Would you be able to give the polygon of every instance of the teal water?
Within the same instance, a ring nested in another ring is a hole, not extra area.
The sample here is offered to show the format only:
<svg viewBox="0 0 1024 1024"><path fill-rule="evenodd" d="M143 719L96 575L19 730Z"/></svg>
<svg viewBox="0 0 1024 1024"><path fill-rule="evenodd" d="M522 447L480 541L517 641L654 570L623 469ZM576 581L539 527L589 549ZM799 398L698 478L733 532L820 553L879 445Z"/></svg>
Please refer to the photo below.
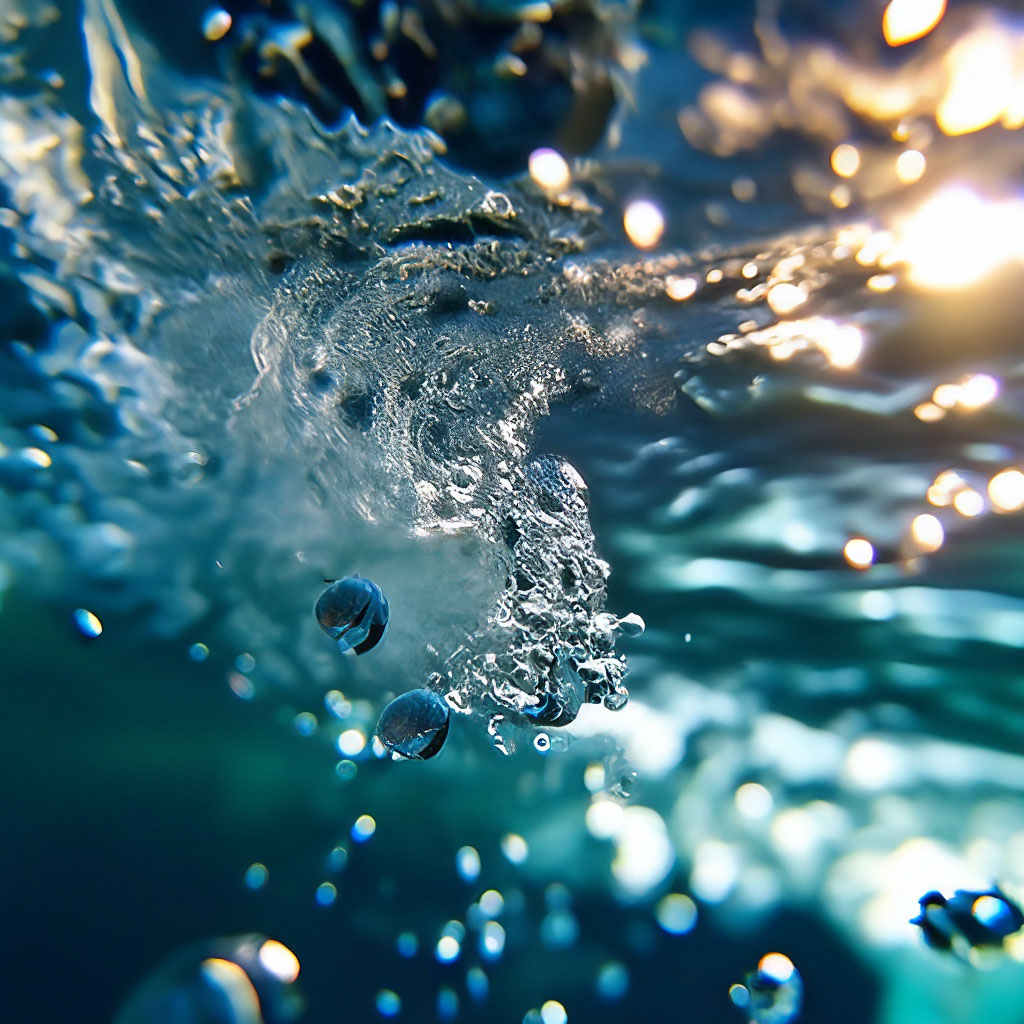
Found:
<svg viewBox="0 0 1024 1024"><path fill-rule="evenodd" d="M389 60L373 58L367 8L238 5L224 45L202 38L199 7L170 29L156 12L91 0L4 21L0 153L5 248L0 395L0 642L3 646L6 843L1 844L11 1020L171 1020L168 998L192 1021L363 1020L743 1020L728 993L774 951L800 971L803 1021L1018 1021L1024 1011L1020 936L982 948L930 949L910 922L927 891L999 891L1019 900L1024 833L1021 544L1020 189L1016 118L1023 35L1012 11L951 8L937 30L906 49L885 49L877 10L783 8L780 19L621 6L595 29L590 3L539 31L523 5L471 5L441 68L408 54L413 22L390 38ZM391 609L387 636L359 658L344 658L312 615L325 581L358 573L381 587ZM380 711L398 694L425 686L447 703L452 724L441 752L425 763L391 760L373 737ZM665 232L648 252L622 226L628 204L643 197L661 209ZM345 102L369 121L376 81L401 70L408 89L371 128L339 116ZM569 154L567 185L531 180L523 154L543 143ZM321 48L341 14L371 56L349 66ZM463 129L416 109L434 87L467 107ZM989 55L981 96L954 91L974 46ZM526 55L524 76L495 63L494 45ZM525 118L539 81L548 81L551 107ZM918 181L895 160L911 148L927 165ZM556 57L569 50L590 70L572 81ZM952 130L950 96L980 123ZM840 175L839 144L856 147L859 169ZM320 94L296 73L295 53L309 59ZM253 53L278 54L268 76L252 66ZM534 709L555 706L563 723L543 726Z"/></svg>

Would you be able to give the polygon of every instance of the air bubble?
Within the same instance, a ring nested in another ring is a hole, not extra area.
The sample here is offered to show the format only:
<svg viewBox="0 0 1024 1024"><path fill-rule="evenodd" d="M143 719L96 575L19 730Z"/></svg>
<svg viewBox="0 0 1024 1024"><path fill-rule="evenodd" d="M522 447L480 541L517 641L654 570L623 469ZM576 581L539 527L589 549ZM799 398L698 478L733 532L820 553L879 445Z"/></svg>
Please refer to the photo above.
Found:
<svg viewBox="0 0 1024 1024"><path fill-rule="evenodd" d="M317 621L323 631L334 640L342 652L352 651L357 655L364 654L378 645L385 636L389 619L389 605L381 589L371 581L355 576L349 576L332 582L317 601L314 611Z"/></svg>
<svg viewBox="0 0 1024 1024"><path fill-rule="evenodd" d="M381 715L377 727L376 734L380 741L389 751L403 758L423 760L433 757L440 751L446 739L449 727L450 709L443 698L429 690L420 688L401 695L389 703Z"/></svg>

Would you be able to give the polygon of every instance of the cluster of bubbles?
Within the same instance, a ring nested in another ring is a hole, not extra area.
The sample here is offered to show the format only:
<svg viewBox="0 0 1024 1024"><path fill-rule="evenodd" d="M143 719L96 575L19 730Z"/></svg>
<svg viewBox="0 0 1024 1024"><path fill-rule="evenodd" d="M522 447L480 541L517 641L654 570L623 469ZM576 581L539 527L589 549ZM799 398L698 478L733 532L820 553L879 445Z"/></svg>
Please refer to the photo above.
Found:
<svg viewBox="0 0 1024 1024"><path fill-rule="evenodd" d="M803 1000L803 983L800 975L790 959L782 953L774 952L762 957L755 971L749 972L742 983L737 983L730 988L729 995L734 1005L743 1011L750 1024L789 1024L799 1016Z"/></svg>
<svg viewBox="0 0 1024 1024"><path fill-rule="evenodd" d="M53 109L9 98L3 159L31 187L8 217L35 301L62 322L45 350L21 344L10 358L68 427L23 429L27 414L6 411L2 472L14 524L46 518L44 549L56 537L73 564L142 606L159 585L162 627L172 632L205 614L200 560L159 557L195 505L199 535L222 536L236 582L221 591L241 632L257 639L260 668L305 655L286 646L290 611L255 607L305 571L298 556L221 498L246 471L218 461L171 427L202 415L207 438L288 437L326 514L299 523L330 537L350 493L356 515L428 538L478 539L499 582L483 623L439 649L423 686L399 695L379 716L377 738L401 758L430 759L445 745L451 713L483 712L498 750L514 749L517 725L570 726L586 703L623 708L625 665L615 641L640 634L641 620L604 611L607 564L597 556L583 479L566 459L533 454L533 425L556 405L602 401L652 412L691 407L726 431L759 410L785 423L799 393L801 410L831 408L830 429L864 440L871 418L884 425L885 456L857 474L837 464L831 479L731 463L709 448L671 465L678 492L662 503L632 494L661 517L657 542L630 522L632 548L661 608L686 595L740 595L770 624L773 610L902 631L920 665L884 663L894 699L821 723L786 705L869 692L868 673L759 666L756 631L745 637L748 659L715 694L677 678L664 700L634 701L641 750L665 779L664 814L642 806L613 812L619 878L659 852L637 887L644 894L663 882L677 854L690 859L707 902L774 890L788 877L819 891L835 863L862 887L849 907L867 906L912 833L889 827L883 795L949 785L948 764L960 765L958 784L1004 784L1017 761L974 758L976 773L909 725L904 693L938 692L924 668L954 638L1019 649L1020 602L995 594L988 603L911 579L961 523L1022 505L1018 461L1003 421L963 446L964 458L998 473L910 479L894 453L900 424L962 426L968 412L1013 414L1015 389L974 371L950 392L945 368L924 367L925 387L901 365L910 286L944 290L1017 257L995 229L1019 224L1019 203L1000 204L960 188L899 222L819 230L722 254L672 253L622 261L583 260L590 223L582 188L562 207L551 198L570 179L557 160L550 186L496 188L441 167L437 139L384 126L328 132L253 100L241 117L217 91L186 119L158 122L137 70L141 65L110 3L88 0L86 22L100 139L88 145L107 176L91 197L79 127ZM755 151L771 133L801 124L820 144L818 165L791 182L807 209L852 211L877 200L898 211L904 191L931 187L962 133L1018 128L1007 102L988 121L950 120L980 38L1013 65L1020 35L1000 22L985 38L938 36L899 75L863 67L829 47L789 46L762 23L759 56L698 40L704 65L719 76L678 119L685 138L719 156ZM984 947L1012 949L1022 915L996 888L922 897L918 924L929 944L967 957ZM342 651L376 650L388 628L389 604L375 582L345 576L320 596L315 618ZM757 1024L793 1019L801 978L772 954L732 995ZM955 682L922 715L970 715L1000 741L1005 697ZM199 999L244 1001L253 976L239 951L199 959ZM246 312L241 329L212 345L178 345L200 302ZM656 204L630 203L623 228L638 249L656 249L669 230ZM188 276L195 250L174 243L191 232L220 245L216 274ZM227 140L234 137L286 170L272 183L244 178L249 163ZM236 569L255 538L266 547L263 588ZM939 67L943 111L905 79ZM674 900L658 918L669 931L692 924L691 907ZM339 739L348 772L367 741L354 725ZM100 616L81 607L72 620L84 637L100 636ZM735 202L748 204L758 189L745 177L732 183ZM664 458L672 438L637 454L637 463ZM145 244L109 225L145 222ZM1018 158L995 144L994 175ZM715 733L694 766L683 749ZM529 731L537 750L552 752L550 733ZM381 991L380 1013L398 1012L394 992ZM687 828L665 825L675 798ZM303 711L295 728L310 736L317 719ZM738 815L714 814L736 790ZM786 686L778 707L750 707ZM653 640L670 651L670 629L662 623ZM251 193L249 204L225 200L221 190ZM761 488L763 501L743 504L743 488ZM324 882L317 902L333 903L337 890ZM244 122L263 124L264 138L248 138ZM885 107L892 94L907 97L906 110ZM373 833L363 818L353 839Z"/></svg>
<svg viewBox="0 0 1024 1024"><path fill-rule="evenodd" d="M1024 924L1024 915L1019 906L998 888L984 891L957 890L948 899L936 891L930 891L920 898L920 914L910 922L920 928L926 943L934 949L950 952L965 960L974 961L978 951L1003 950L1015 937L1018 943L1024 938L1020 934Z"/></svg>

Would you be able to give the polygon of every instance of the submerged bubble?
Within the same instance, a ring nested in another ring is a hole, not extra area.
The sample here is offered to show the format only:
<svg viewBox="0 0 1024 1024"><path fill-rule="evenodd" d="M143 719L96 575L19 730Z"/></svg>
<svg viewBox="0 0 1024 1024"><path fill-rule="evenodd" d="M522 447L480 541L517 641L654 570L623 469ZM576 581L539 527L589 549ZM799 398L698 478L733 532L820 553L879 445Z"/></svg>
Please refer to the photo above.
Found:
<svg viewBox="0 0 1024 1024"><path fill-rule="evenodd" d="M247 867L244 878L246 886L252 890L258 890L262 888L266 885L269 875L268 870L264 864L256 862Z"/></svg>
<svg viewBox="0 0 1024 1024"><path fill-rule="evenodd" d="M920 914L910 922L921 929L926 943L933 948L965 955L973 949L1002 946L1005 939L1024 928L1024 914L1018 906L997 888L982 892L978 891L958 890L948 900L937 891L930 891L920 898Z"/></svg>
<svg viewBox="0 0 1024 1024"><path fill-rule="evenodd" d="M82 635L90 639L98 637L103 631L102 623L96 614L86 609L81 608L74 610L73 617L74 623Z"/></svg>
<svg viewBox="0 0 1024 1024"><path fill-rule="evenodd" d="M803 989L801 976L789 958L781 953L773 952L762 957L756 970L747 974L742 984L735 984L729 988L730 1000L739 1008L744 1010L751 1024L788 1024L798 1016L802 1007Z"/></svg>
<svg viewBox="0 0 1024 1024"><path fill-rule="evenodd" d="M385 989L378 992L376 998L375 1003L377 1011L380 1015L388 1018L397 1016L401 1009L401 999L394 991Z"/></svg>
<svg viewBox="0 0 1024 1024"><path fill-rule="evenodd" d="M441 750L448 733L450 714L449 706L443 698L423 687L401 695L389 703L382 713L377 726L376 734L382 744L391 752L405 758L424 760L433 757Z"/></svg>
<svg viewBox="0 0 1024 1024"><path fill-rule="evenodd" d="M357 842L364 842L370 839L376 831L376 821L370 814L363 814L358 817L351 829L352 838Z"/></svg>
<svg viewBox="0 0 1024 1024"><path fill-rule="evenodd" d="M386 633L389 617L389 603L378 585L357 576L350 576L331 582L317 601L314 612L321 629L336 642L342 652L353 651L357 655L365 653L379 644Z"/></svg>
<svg viewBox="0 0 1024 1024"><path fill-rule="evenodd" d="M257 933L202 942L175 954L144 980L129 997L115 1018L115 1024L164 1024L168 1021L186 1020L206 1024L284 1024L298 1019L302 1009L302 1001L294 984L301 968L293 952L281 943Z"/></svg>
<svg viewBox="0 0 1024 1024"><path fill-rule="evenodd" d="M444 1022L455 1020L458 1014L459 1002L457 993L451 988L446 987L439 990L437 998L437 1013L439 1020Z"/></svg>
<svg viewBox="0 0 1024 1024"><path fill-rule="evenodd" d="M670 934L677 935L685 934L692 930L697 920L697 908L693 901L687 895L678 893L670 893L661 899L656 906L655 911L656 919L663 930Z"/></svg>
<svg viewBox="0 0 1024 1024"><path fill-rule="evenodd" d="M337 900L337 888L333 883L325 881L318 886L315 895L316 902L321 906L330 906Z"/></svg>
<svg viewBox="0 0 1024 1024"><path fill-rule="evenodd" d="M619 961L609 961L601 967L597 977L596 988L599 997L607 1001L615 1001L622 998L629 989L629 973L627 967Z"/></svg>
<svg viewBox="0 0 1024 1024"><path fill-rule="evenodd" d="M464 881L472 881L479 877L481 865L478 851L473 846L463 846L456 853L456 865L458 873Z"/></svg>

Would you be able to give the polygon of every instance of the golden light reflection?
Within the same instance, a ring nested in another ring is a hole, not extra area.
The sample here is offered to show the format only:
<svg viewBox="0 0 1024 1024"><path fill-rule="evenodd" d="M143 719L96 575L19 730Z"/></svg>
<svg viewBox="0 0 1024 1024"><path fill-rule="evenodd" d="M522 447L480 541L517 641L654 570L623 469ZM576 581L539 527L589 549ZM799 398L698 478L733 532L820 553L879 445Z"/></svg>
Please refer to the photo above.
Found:
<svg viewBox="0 0 1024 1024"><path fill-rule="evenodd" d="M968 412L977 411L990 403L997 397L999 390L999 380L987 374L973 374L964 376L959 382L939 384L933 391L931 402L945 410L957 409Z"/></svg>
<svg viewBox="0 0 1024 1024"><path fill-rule="evenodd" d="M746 333L746 340L750 343L767 347L770 357L779 360L786 360L801 352L814 348L821 352L833 367L839 369L852 369L859 359L863 348L863 336L859 328L852 324L843 324L820 316L789 321L782 321L762 330L749 329ZM724 336L719 340L728 344L730 337Z"/></svg>
<svg viewBox="0 0 1024 1024"><path fill-rule="evenodd" d="M718 268L713 268L706 273L706 281L709 283L720 283L723 279L723 271Z"/></svg>
<svg viewBox="0 0 1024 1024"><path fill-rule="evenodd" d="M845 545L843 551L844 558L851 567L863 570L874 564L876 554L873 545L867 540L863 538L852 538Z"/></svg>
<svg viewBox="0 0 1024 1024"><path fill-rule="evenodd" d="M571 185L571 173L568 163L562 155L553 149L549 148L539 148L530 153L528 160L528 169L531 178L538 187L550 192L562 192Z"/></svg>
<svg viewBox="0 0 1024 1024"><path fill-rule="evenodd" d="M915 149L905 150L896 160L895 168L898 179L903 184L907 185L917 182L924 174L926 167L926 159L923 153Z"/></svg>
<svg viewBox="0 0 1024 1024"><path fill-rule="evenodd" d="M936 422L942 419L946 412L939 406L932 402L924 402L917 405L914 410L914 415L920 420L927 423Z"/></svg>
<svg viewBox="0 0 1024 1024"><path fill-rule="evenodd" d="M852 201L853 196L849 187L844 184L839 184L832 189L829 194L829 198L833 205L838 209L844 209L848 207Z"/></svg>
<svg viewBox="0 0 1024 1024"><path fill-rule="evenodd" d="M766 300L773 312L779 315L785 315L791 313L806 301L807 295L802 287L788 283L782 282L772 286L767 293Z"/></svg>
<svg viewBox="0 0 1024 1024"><path fill-rule="evenodd" d="M999 381L987 374L974 374L964 378L960 385L960 391L957 403L959 407L969 410L974 410L984 407L997 397L999 389Z"/></svg>
<svg viewBox="0 0 1024 1024"><path fill-rule="evenodd" d="M258 958L262 966L271 974L284 983L289 984L296 980L300 972L299 960L289 948L276 940L268 939L259 949Z"/></svg>
<svg viewBox="0 0 1024 1024"><path fill-rule="evenodd" d="M855 366L862 352L863 340L860 330L854 325L833 325L834 329L824 330L814 339L833 367L841 369L848 369Z"/></svg>
<svg viewBox="0 0 1024 1024"><path fill-rule="evenodd" d="M783 984L793 976L795 968L789 957L782 953L772 952L762 957L758 965L758 973L778 984Z"/></svg>
<svg viewBox="0 0 1024 1024"><path fill-rule="evenodd" d="M213 42L222 39L232 27L232 16L222 8L212 8L204 14L202 21L202 29L204 37L209 41Z"/></svg>
<svg viewBox="0 0 1024 1024"><path fill-rule="evenodd" d="M931 32L940 22L945 12L946 6L945 0L891 0L883 14L883 34L888 45L895 47L917 40Z"/></svg>
<svg viewBox="0 0 1024 1024"><path fill-rule="evenodd" d="M676 301L683 301L690 298L696 293L698 286L697 278L672 275L667 278L665 283L666 293L670 298Z"/></svg>
<svg viewBox="0 0 1024 1024"><path fill-rule="evenodd" d="M927 491L927 500L933 505L939 507L946 507L952 504L954 496L961 490L967 487L966 481L954 470L946 470L939 473Z"/></svg>
<svg viewBox="0 0 1024 1024"><path fill-rule="evenodd" d="M641 249L650 249L656 246L661 239L665 226L664 216L660 208L649 200L635 200L626 207L623 220L625 232L633 245Z"/></svg>
<svg viewBox="0 0 1024 1024"><path fill-rule="evenodd" d="M733 195L738 201L745 202L749 202L755 199L757 194L757 186L755 181L751 178L743 176L737 178L732 182L731 189Z"/></svg>
<svg viewBox="0 0 1024 1024"><path fill-rule="evenodd" d="M830 162L832 169L836 175L846 178L853 177L860 168L861 158L859 150L850 143L842 143L834 148L830 157Z"/></svg>
<svg viewBox="0 0 1024 1024"><path fill-rule="evenodd" d="M893 258L907 263L909 279L920 287L930 290L953 290L976 284L1000 267L1024 256L1024 200L987 200L964 186L955 185L943 189L935 194L913 213L896 225Z"/></svg>
<svg viewBox="0 0 1024 1024"><path fill-rule="evenodd" d="M893 249L893 237L890 232L881 230L872 232L862 241L855 257L856 261L863 266L872 266L877 264Z"/></svg>
<svg viewBox="0 0 1024 1024"><path fill-rule="evenodd" d="M1010 512L1017 511L1024 507L1024 473L1016 469L1008 469L1000 472L991 478L987 487L988 495L995 509L1001 512Z"/></svg>
<svg viewBox="0 0 1024 1024"><path fill-rule="evenodd" d="M954 509L965 518L972 518L978 516L984 511L985 503L983 496L977 491L968 487L957 492L952 501Z"/></svg>
<svg viewBox="0 0 1024 1024"><path fill-rule="evenodd" d="M911 527L911 535L915 544L923 551L930 553L938 550L944 542L945 536L943 527L938 518L931 514L925 513L914 518Z"/></svg>
<svg viewBox="0 0 1024 1024"><path fill-rule="evenodd" d="M953 136L975 132L997 122L1007 110L1016 107L1021 87L1017 74L1014 41L1008 33L993 25L983 25L957 41L945 56L944 63L948 77L946 90L936 110L936 123L945 134Z"/></svg>

